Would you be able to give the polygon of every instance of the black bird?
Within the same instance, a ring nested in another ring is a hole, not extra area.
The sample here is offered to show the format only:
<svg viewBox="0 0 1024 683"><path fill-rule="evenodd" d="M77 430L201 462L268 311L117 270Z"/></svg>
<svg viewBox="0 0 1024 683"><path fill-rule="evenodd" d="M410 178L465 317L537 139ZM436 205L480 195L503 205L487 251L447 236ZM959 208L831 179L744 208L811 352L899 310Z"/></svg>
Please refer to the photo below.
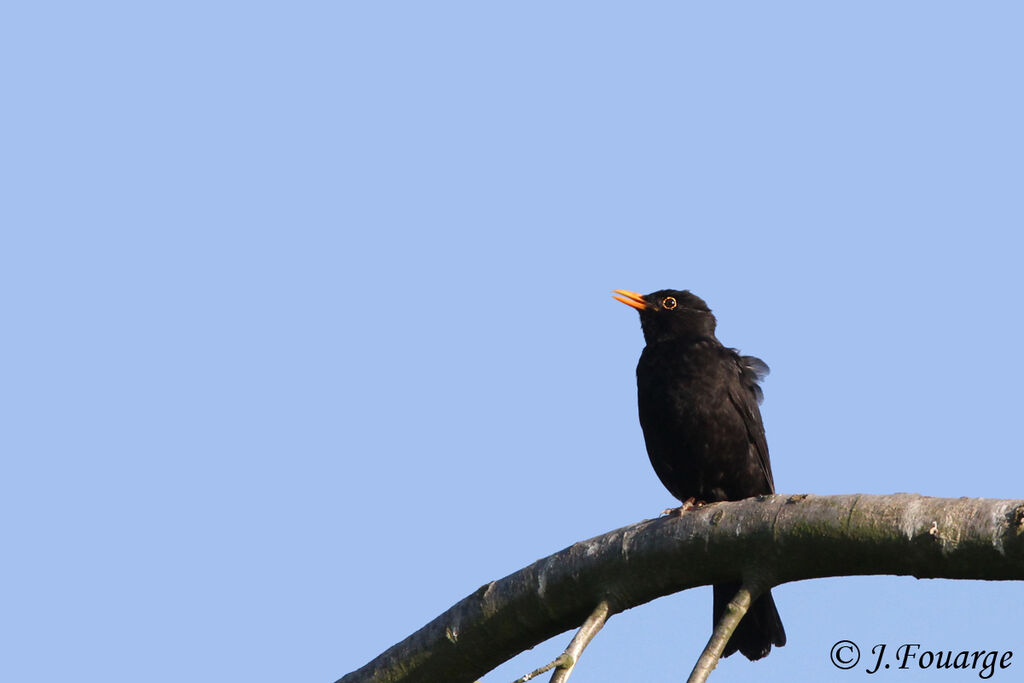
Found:
<svg viewBox="0 0 1024 683"><path fill-rule="evenodd" d="M695 504L735 500L775 492L763 423L758 406L763 396L758 382L770 371L765 362L723 346L715 336L716 319L704 301L689 291L661 290L645 296L625 290L616 290L618 300L638 310L646 344L637 367L639 417L651 463L660 480L673 496L683 502L680 513ZM762 659L774 646L783 646L787 638L770 592L766 592L754 602L734 632L722 655L727 657L738 650L750 660ZM713 620L715 624L739 588L739 583L713 586Z"/></svg>

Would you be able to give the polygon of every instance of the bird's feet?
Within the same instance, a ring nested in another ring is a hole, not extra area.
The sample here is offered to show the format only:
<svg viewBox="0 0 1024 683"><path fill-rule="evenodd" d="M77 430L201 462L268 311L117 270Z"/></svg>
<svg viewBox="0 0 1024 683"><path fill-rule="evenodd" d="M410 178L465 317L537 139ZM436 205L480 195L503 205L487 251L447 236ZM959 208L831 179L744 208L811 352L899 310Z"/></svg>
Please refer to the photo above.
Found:
<svg viewBox="0 0 1024 683"><path fill-rule="evenodd" d="M691 497L681 503L683 504L676 508L670 508L663 510L662 514L670 516L680 516L690 510L702 507L708 503Z"/></svg>

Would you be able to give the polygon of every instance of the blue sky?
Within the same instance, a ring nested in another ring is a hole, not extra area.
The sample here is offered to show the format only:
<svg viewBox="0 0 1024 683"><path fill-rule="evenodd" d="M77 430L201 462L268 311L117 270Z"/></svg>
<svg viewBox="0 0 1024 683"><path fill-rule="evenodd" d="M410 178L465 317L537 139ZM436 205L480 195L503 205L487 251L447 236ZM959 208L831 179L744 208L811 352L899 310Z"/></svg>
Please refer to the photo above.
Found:
<svg viewBox="0 0 1024 683"><path fill-rule="evenodd" d="M652 516L673 502L649 468L636 416L634 368L643 343L635 313L611 299L609 289L691 288L713 306L722 340L770 364L763 409L778 489L786 493L916 492L940 496L1022 497L1020 323L1022 186L1021 8L1012 3L744 3L732 5L568 3L206 3L102 3L8 6L0 21L0 70L6 102L0 144L0 305L4 317L2 526L5 560L0 678L21 681L332 681L418 628L480 585L580 540ZM827 660L833 642L922 643L925 649L1018 649L1013 669L1024 667L1017 585L878 577L807 581L775 589L790 644L756 665L731 657L714 673L713 681L871 680L862 669L837 673ZM615 616L591 645L574 681L682 681L710 629L710 589L699 588ZM485 683L509 681L553 657L571 637L567 633L497 669ZM877 676L930 682L938 674L913 670Z"/></svg>

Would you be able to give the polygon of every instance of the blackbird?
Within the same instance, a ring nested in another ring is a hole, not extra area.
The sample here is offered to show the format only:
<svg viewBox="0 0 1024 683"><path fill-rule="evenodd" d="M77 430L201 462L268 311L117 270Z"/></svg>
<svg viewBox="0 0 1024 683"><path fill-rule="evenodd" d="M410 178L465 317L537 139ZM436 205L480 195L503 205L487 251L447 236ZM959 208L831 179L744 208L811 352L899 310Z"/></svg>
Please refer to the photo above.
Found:
<svg viewBox="0 0 1024 683"><path fill-rule="evenodd" d="M646 344L637 367L639 417L650 460L659 479L674 497L682 501L681 514L694 504L742 499L775 492L764 428L758 406L763 397L759 382L770 370L763 361L723 346L715 336L716 319L704 300L688 291L662 290L646 295L615 289L616 299L638 310ZM772 645L783 646L787 639L770 590L753 602L723 651L725 658L738 650L751 661L769 654ZM713 588L713 623L717 623L740 584L716 584Z"/></svg>

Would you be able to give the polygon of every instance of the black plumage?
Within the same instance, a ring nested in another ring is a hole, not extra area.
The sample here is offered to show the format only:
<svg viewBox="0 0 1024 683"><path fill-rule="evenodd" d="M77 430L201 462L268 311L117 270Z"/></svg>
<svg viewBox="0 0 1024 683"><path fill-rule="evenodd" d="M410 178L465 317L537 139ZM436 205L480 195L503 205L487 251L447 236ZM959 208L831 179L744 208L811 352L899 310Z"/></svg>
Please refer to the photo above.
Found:
<svg viewBox="0 0 1024 683"><path fill-rule="evenodd" d="M758 382L769 372L763 361L722 345L715 336L716 319L704 301L689 291L663 290L645 295L618 289L616 298L638 310L646 343L637 367L638 408L649 458L658 477L672 495L685 503L692 501L704 503L742 499L775 491L759 404L763 396ZM770 592L765 593L753 603L722 653L727 657L737 650L753 661L769 654L772 645L783 646L787 638ZM714 585L713 616L716 623L739 584Z"/></svg>

